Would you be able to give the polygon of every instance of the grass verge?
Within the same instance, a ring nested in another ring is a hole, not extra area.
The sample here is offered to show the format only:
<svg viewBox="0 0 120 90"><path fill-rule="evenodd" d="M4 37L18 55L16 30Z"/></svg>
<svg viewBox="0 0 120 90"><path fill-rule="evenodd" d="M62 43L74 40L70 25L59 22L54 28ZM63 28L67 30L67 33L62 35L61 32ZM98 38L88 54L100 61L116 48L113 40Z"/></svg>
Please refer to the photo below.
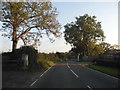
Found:
<svg viewBox="0 0 120 90"><path fill-rule="evenodd" d="M120 72L118 68L108 67L107 66L95 65L89 64L91 65L85 65L89 68L91 68L102 72L112 76L116 77L120 79Z"/></svg>

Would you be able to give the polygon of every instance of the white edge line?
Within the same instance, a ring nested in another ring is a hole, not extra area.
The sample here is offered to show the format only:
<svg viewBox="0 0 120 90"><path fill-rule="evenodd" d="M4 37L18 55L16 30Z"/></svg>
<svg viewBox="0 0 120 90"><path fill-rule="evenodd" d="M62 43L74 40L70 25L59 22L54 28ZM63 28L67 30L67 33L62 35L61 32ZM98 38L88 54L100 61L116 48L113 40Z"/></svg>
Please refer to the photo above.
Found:
<svg viewBox="0 0 120 90"><path fill-rule="evenodd" d="M113 76L111 76L102 72L89 68L85 66L82 66L90 70L103 74L110 77L116 79L120 79Z"/></svg>
<svg viewBox="0 0 120 90"><path fill-rule="evenodd" d="M33 86L38 80L37 78L30 86Z"/></svg>
<svg viewBox="0 0 120 90"><path fill-rule="evenodd" d="M47 69L43 74L41 74L39 78L43 76L52 66L55 66L53 65ZM38 80L37 78L30 86L33 86Z"/></svg>
<svg viewBox="0 0 120 90"><path fill-rule="evenodd" d="M70 68L70 67L67 62L67 67Z"/></svg>
<svg viewBox="0 0 120 90"><path fill-rule="evenodd" d="M74 72L74 71L70 69L74 75L78 78L80 77Z"/></svg>
<svg viewBox="0 0 120 90"><path fill-rule="evenodd" d="M70 68L69 65L68 68Z"/></svg>
<svg viewBox="0 0 120 90"><path fill-rule="evenodd" d="M92 89L88 84L87 87L91 90L92 90Z"/></svg>
<svg viewBox="0 0 120 90"><path fill-rule="evenodd" d="M40 77L39 78L43 76L43 75L44 74L40 75Z"/></svg>
<svg viewBox="0 0 120 90"><path fill-rule="evenodd" d="M42 77L47 71L51 69L51 67L55 66L54 65L50 67L44 72L42 72L44 73L39 76Z"/></svg>

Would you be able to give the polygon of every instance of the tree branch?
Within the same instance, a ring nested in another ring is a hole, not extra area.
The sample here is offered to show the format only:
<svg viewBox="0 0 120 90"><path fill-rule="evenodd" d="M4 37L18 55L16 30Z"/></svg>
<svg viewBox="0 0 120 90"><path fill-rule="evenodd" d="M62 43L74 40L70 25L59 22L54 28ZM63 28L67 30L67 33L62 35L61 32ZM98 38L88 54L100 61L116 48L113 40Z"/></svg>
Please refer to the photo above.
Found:
<svg viewBox="0 0 120 90"><path fill-rule="evenodd" d="M33 28L36 28L41 26L39 25L35 25L37 26L30 27L28 28L15 39L17 40L21 38L21 37L27 33Z"/></svg>
<svg viewBox="0 0 120 90"><path fill-rule="evenodd" d="M28 28L15 39L17 40L23 36L25 34L33 28L31 27L29 28Z"/></svg>
<svg viewBox="0 0 120 90"><path fill-rule="evenodd" d="M26 46L26 43L24 38L22 36L21 38L22 40L25 46Z"/></svg>

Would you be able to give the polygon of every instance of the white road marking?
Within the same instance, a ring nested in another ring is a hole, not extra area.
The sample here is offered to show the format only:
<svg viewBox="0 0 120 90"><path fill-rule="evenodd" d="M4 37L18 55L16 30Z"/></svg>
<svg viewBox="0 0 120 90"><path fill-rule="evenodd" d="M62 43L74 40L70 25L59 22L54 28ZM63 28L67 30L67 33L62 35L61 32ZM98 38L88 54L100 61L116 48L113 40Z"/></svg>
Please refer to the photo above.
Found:
<svg viewBox="0 0 120 90"><path fill-rule="evenodd" d="M70 67L67 62L67 66L76 77L79 78L79 76L71 69L70 68Z"/></svg>
<svg viewBox="0 0 120 90"><path fill-rule="evenodd" d="M68 68L70 68L69 65Z"/></svg>
<svg viewBox="0 0 120 90"><path fill-rule="evenodd" d="M43 76L47 71L51 69L54 65L50 67L44 72L43 71L43 75L42 73L39 78Z"/></svg>
<svg viewBox="0 0 120 90"><path fill-rule="evenodd" d="M30 86L33 86L38 80L38 79L34 81Z"/></svg>
<svg viewBox="0 0 120 90"><path fill-rule="evenodd" d="M67 67L70 68L68 64L67 62Z"/></svg>
<svg viewBox="0 0 120 90"><path fill-rule="evenodd" d="M39 78L43 76L43 75L44 74L40 75L40 77Z"/></svg>
<svg viewBox="0 0 120 90"><path fill-rule="evenodd" d="M51 67L47 69L44 73L46 73Z"/></svg>
<svg viewBox="0 0 120 90"><path fill-rule="evenodd" d="M52 66L51 67L47 69L44 73L39 76L39 78L43 76L49 69L50 71L50 69ZM33 86L38 80L37 78L30 86ZM53 66L54 66L54 65L53 64Z"/></svg>
<svg viewBox="0 0 120 90"><path fill-rule="evenodd" d="M92 89L88 84L87 87L91 90L92 90Z"/></svg>
<svg viewBox="0 0 120 90"><path fill-rule="evenodd" d="M104 73L93 69L89 68L85 66L82 66L92 71L94 71L98 73L100 73L107 76L115 79L120 79L115 77L114 77Z"/></svg>
<svg viewBox="0 0 120 90"><path fill-rule="evenodd" d="M80 77L71 69L70 69L74 75L78 78Z"/></svg>

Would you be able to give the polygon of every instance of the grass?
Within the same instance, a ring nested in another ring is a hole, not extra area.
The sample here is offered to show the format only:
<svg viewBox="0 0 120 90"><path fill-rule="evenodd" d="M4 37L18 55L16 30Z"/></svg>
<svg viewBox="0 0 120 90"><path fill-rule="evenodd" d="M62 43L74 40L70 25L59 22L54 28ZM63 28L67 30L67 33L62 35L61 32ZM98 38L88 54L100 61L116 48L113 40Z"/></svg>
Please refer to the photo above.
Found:
<svg viewBox="0 0 120 90"><path fill-rule="evenodd" d="M120 79L120 72L118 68L109 67L105 66L97 65L87 65L87 67L97 70L112 76L116 77Z"/></svg>

